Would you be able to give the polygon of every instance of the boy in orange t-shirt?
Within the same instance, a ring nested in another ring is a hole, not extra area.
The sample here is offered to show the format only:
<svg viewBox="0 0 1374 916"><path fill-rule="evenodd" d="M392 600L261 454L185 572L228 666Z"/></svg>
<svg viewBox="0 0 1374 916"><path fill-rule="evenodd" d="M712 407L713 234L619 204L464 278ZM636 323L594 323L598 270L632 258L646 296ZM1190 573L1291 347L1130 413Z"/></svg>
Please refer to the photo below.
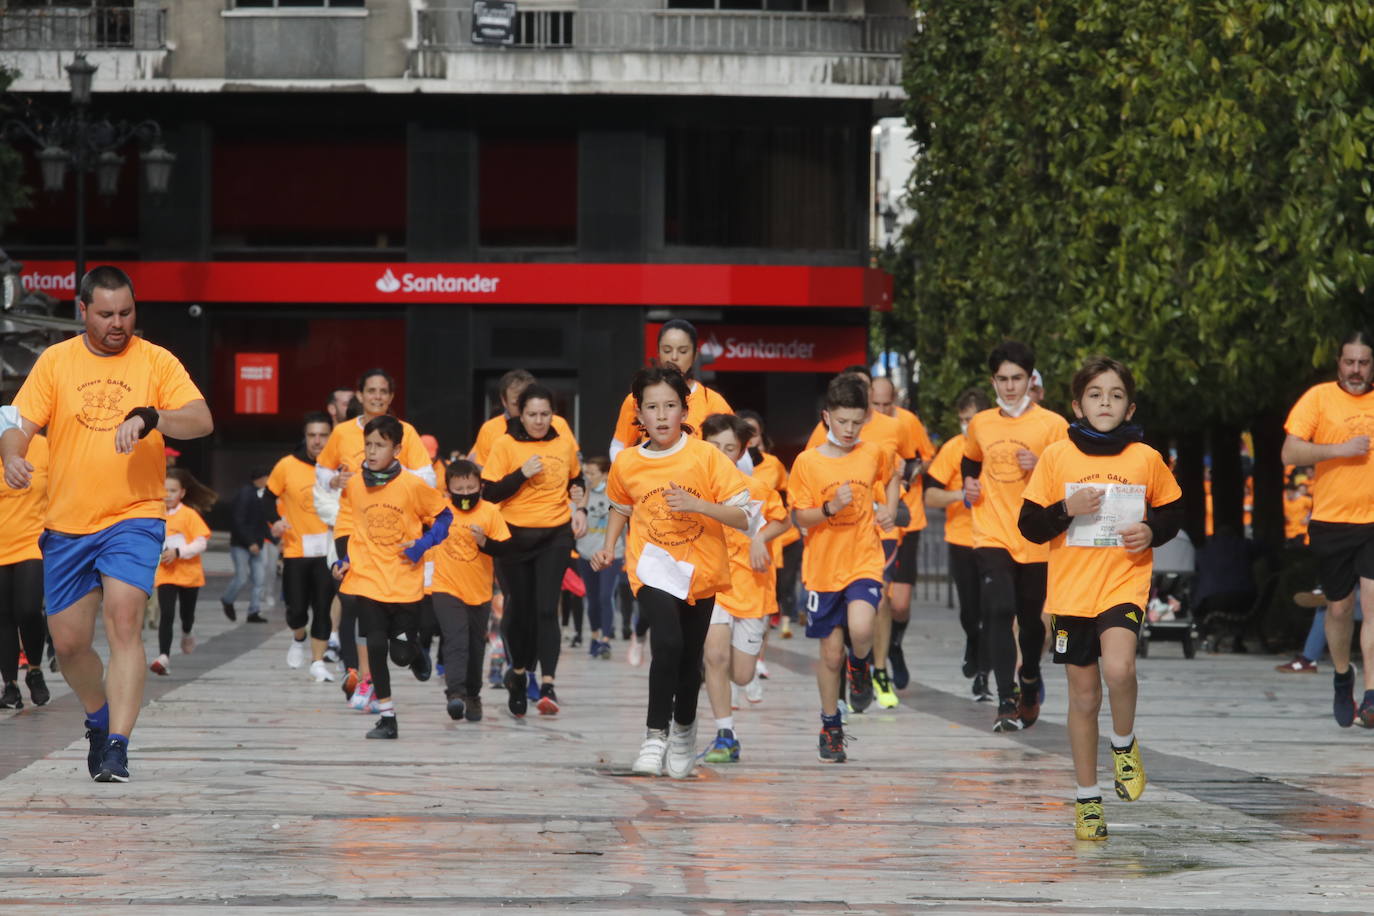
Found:
<svg viewBox="0 0 1374 916"><path fill-rule="evenodd" d="M1116 794L1124 801L1138 800L1147 782L1134 731L1137 694L1135 663L1138 636L1151 585L1152 547L1167 543L1177 534L1182 520L1182 493L1159 452L1141 442L1144 432L1130 421L1135 411L1133 377L1123 364L1103 356L1089 359L1072 380L1073 410L1078 419L1068 430L1069 439L1056 441L1043 452L1023 493L1017 528L1031 544L1048 544L1048 606L1054 635L1054 661L1065 666L1069 698L1068 729L1077 785L1075 835L1082 840L1105 840L1107 831L1097 779L1098 723L1104 679L1109 692L1113 732L1111 739Z"/></svg>
<svg viewBox="0 0 1374 916"><path fill-rule="evenodd" d="M355 596L365 632L375 698L381 717L367 738L396 739L398 734L387 656L397 665L410 667L418 681L429 680L432 668L418 646L419 605L424 593L423 555L446 538L453 515L442 495L420 476L405 472L397 458L406 433L399 420L385 413L369 420L364 429L365 455L362 472L351 477L342 489L340 513L350 513L353 525L346 554L340 557L335 574L341 580L340 593Z"/></svg>
<svg viewBox="0 0 1374 916"><path fill-rule="evenodd" d="M789 480L794 524L806 531L802 578L808 591L806 636L822 640L817 677L822 706L818 756L824 762L845 762L845 739L838 703L846 658L845 634L853 645L848 655L851 704L859 713L873 701L872 683L868 671L877 606L881 598L884 558L879 529L892 530L898 493L890 456L877 446L859 440L869 409L868 388L862 381L843 374L830 382L823 418L828 430L826 443L803 452L794 463Z"/></svg>
<svg viewBox="0 0 1374 916"><path fill-rule="evenodd" d="M1045 631L1041 615L1045 604L1047 548L1027 542L1017 528L1021 495L1040 454L1052 443L1065 437L1067 424L1062 417L1034 404L1029 393L1035 355L1027 345L1008 340L992 351L988 363L999 407L976 414L966 432L962 469L966 502L971 504L975 555L981 578L982 632L989 641L999 700L993 730L1000 732L1030 727L1037 719L1045 688L1039 671ZM1016 668L1018 638L1021 658L1019 677Z"/></svg>

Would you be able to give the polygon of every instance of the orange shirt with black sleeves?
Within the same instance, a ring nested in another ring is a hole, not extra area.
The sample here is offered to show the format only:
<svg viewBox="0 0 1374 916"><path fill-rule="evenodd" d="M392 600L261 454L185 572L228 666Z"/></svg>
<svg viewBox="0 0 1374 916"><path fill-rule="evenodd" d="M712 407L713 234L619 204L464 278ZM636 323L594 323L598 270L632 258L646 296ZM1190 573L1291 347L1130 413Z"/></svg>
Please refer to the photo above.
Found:
<svg viewBox="0 0 1374 916"><path fill-rule="evenodd" d="M808 449L799 455L792 468L789 481L792 510L815 509L832 500L842 483L850 483L852 502L837 513L809 528L806 535L801 578L809 591L835 593L860 578L881 581L885 559L874 510L874 500L880 498L891 474L892 460L888 453L871 443L861 441L848 453L839 457L826 456L818 449Z"/></svg>
<svg viewBox="0 0 1374 916"><path fill-rule="evenodd" d="M306 556L305 545L308 536L311 547L310 556L326 556L329 529L317 515L314 502L314 490L316 482L316 464L304 462L293 454L280 459L273 468L268 478L267 489L277 497L278 511L288 524L281 537L281 554L283 558L301 558Z"/></svg>
<svg viewBox="0 0 1374 916"><path fill-rule="evenodd" d="M1018 450L1025 448L1039 457L1051 443L1066 439L1068 425L1062 416L1033 404L1017 418L1010 418L995 407L978 413L972 418L965 436L964 456L983 465L980 476L981 496L972 509L974 548L1000 548L1009 552L1013 560L1022 564L1048 561L1049 546L1032 544L1021 536L1018 525L1022 494L1032 472L1022 469L1017 458Z"/></svg>
<svg viewBox="0 0 1374 916"><path fill-rule="evenodd" d="M430 592L451 595L469 606L481 605L491 601L493 593L493 558L479 549L470 527L478 526L489 541L504 541L510 539L511 533L498 508L490 502L481 499L471 510L464 512L452 506L453 518L447 538L427 552L426 559L435 565Z"/></svg>
<svg viewBox="0 0 1374 916"><path fill-rule="evenodd" d="M1290 411L1285 424L1286 433L1317 445L1339 444L1359 435L1374 437L1374 390L1357 397L1350 394L1333 381L1313 386L1298 401ZM1331 523L1360 524L1374 523L1374 449L1359 456L1327 459L1316 463L1310 490L1313 499L1312 520Z"/></svg>
<svg viewBox="0 0 1374 916"><path fill-rule="evenodd" d="M449 506L449 502L435 489L413 473L401 473L383 486L369 488L364 485L362 473L358 473L349 479L341 495L341 516L345 506L351 513L353 527L348 546L348 570L340 588L341 593L364 597L383 603L401 604L421 601L424 593L424 564L413 564L403 554L404 545L419 538L425 525L429 525Z"/></svg>
<svg viewBox="0 0 1374 916"><path fill-rule="evenodd" d="M500 504L502 516L507 523L523 527L549 528L568 523L571 518L571 506L568 494L569 483L581 473L578 444L572 436L559 433L549 438L534 441L515 438L507 434L496 441L482 470L482 480L494 483L522 467L531 457L538 456L543 464L542 470L533 477L525 480L516 492Z"/></svg>
<svg viewBox="0 0 1374 916"><path fill-rule="evenodd" d="M503 412L486 420L479 429L475 442L469 453L470 459L480 467L485 465L492 447L498 439L508 434L508 418ZM551 422L552 428L561 436L566 436L571 439L575 438L569 425L562 416L554 414Z"/></svg>
<svg viewBox="0 0 1374 916"><path fill-rule="evenodd" d="M944 490L957 491L963 488L962 463L965 436L961 434L943 444L926 472L932 479L943 484ZM945 506L944 540L949 544L972 548L974 544L971 511L961 500Z"/></svg>
<svg viewBox="0 0 1374 916"><path fill-rule="evenodd" d="M165 548L169 547L176 538L180 546L188 545L198 538L209 538L211 531L200 514L190 506L183 504L167 514ZM158 563L154 586L169 585L184 587L204 587L205 579L201 556L197 555L187 558L177 558L168 563Z"/></svg>
<svg viewBox="0 0 1374 916"><path fill-rule="evenodd" d="M699 513L672 511L663 496L670 482L708 502L722 504L746 496L748 480L715 446L685 435L676 446L660 452L638 446L619 452L611 467L606 494L614 506L629 509L630 517L626 548L625 569L635 595L643 586L640 565L653 547L693 567L686 600L689 604L731 588L731 579L723 524ZM650 556L645 568L653 565Z"/></svg>
<svg viewBox="0 0 1374 916"><path fill-rule="evenodd" d="M734 412L723 396L702 384L695 382L689 382L696 387L690 389L686 405L686 415L683 422L692 428L692 435L699 438L702 425L706 418L715 414L729 414ZM628 447L640 442L643 437L637 422L637 412L634 397L631 392L622 403L613 438Z"/></svg>
<svg viewBox="0 0 1374 916"><path fill-rule="evenodd" d="M23 417L39 428L46 426L50 449L48 502L45 527L69 535L87 535L130 519L165 519L165 440L157 429L137 441L131 454L118 454L115 448L115 431L136 406L172 411L204 398L180 363L168 350L135 336L118 356L97 356L87 348L83 334L49 347L40 356L13 402Z"/></svg>
<svg viewBox="0 0 1374 916"><path fill-rule="evenodd" d="M760 618L773 613L776 605L776 570L771 566L763 573L756 572L750 562L752 539L747 532L727 527L725 533L730 571L731 589L717 597L717 604L735 618ZM746 477L751 508L760 518L760 528L774 521L785 521L789 514L778 492L756 476Z"/></svg>
<svg viewBox="0 0 1374 916"><path fill-rule="evenodd" d="M42 554L37 541L44 531L47 503L49 451L47 438L37 433L31 440L25 459L33 466L30 485L17 491L0 481L0 566L13 565L24 561L42 559Z"/></svg>
<svg viewBox="0 0 1374 916"><path fill-rule="evenodd" d="M1055 616L1092 618L1118 605L1129 604L1143 610L1149 595L1152 566L1152 549L1131 553L1123 547L1091 547L1067 546L1067 531L1048 542L1048 584L1045 610ZM1067 486L1072 483L1119 484L1144 486L1146 506L1157 508L1181 499L1181 491L1158 451L1140 442L1131 443L1118 455L1094 456L1083 453L1069 440L1059 440L1047 446L1022 493L1023 499L1046 508L1068 497Z"/></svg>

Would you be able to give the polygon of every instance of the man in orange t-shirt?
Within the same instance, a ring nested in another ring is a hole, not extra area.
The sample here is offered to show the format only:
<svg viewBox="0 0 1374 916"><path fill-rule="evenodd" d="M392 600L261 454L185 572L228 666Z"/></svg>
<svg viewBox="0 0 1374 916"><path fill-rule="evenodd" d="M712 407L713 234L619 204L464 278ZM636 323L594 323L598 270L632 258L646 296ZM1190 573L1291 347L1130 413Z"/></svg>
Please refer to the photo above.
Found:
<svg viewBox="0 0 1374 916"><path fill-rule="evenodd" d="M1356 713L1349 649L1353 633L1354 590L1359 587L1365 611L1374 606L1374 464L1370 452L1370 439L1374 432L1374 337L1367 331L1356 331L1342 343L1337 362L1337 380L1313 386L1295 403L1284 426L1287 433L1281 456L1285 464L1315 466L1315 476L1311 486L1313 504L1308 532L1312 552L1317 558L1320 583L1328 600L1325 627L1334 670L1333 716L1342 728L1355 723L1374 729L1374 626L1363 626L1361 633L1365 691Z"/></svg>
<svg viewBox="0 0 1374 916"><path fill-rule="evenodd" d="M87 713L88 771L97 782L128 781L127 745L140 708L147 665L140 628L153 584L166 530L164 435L183 440L208 436L214 427L207 404L180 362L168 351L135 335L135 297L129 276L116 267L100 265L81 278L79 295L84 333L45 350L13 401L22 418L20 427L6 430L0 440L6 484L18 490L29 485L34 467L24 458L32 437L46 425L50 447L49 500L42 544L49 629L63 674ZM95 617L101 604L111 657L107 673L92 645Z"/></svg>
<svg viewBox="0 0 1374 916"><path fill-rule="evenodd" d="M1021 495L1040 455L1048 445L1065 437L1068 424L1062 417L1034 404L1028 392L1035 358L1031 348L1017 341L1006 341L991 352L988 363L999 406L975 415L966 434L963 463L965 498L972 508L975 555L982 579L983 633L989 640L999 696L994 731L1010 731L1029 726L1036 720L1044 689L1039 666L1046 631L1041 616L1045 604L1047 547L1029 543L1018 530ZM1021 654L1019 701L1016 665L1018 638Z"/></svg>

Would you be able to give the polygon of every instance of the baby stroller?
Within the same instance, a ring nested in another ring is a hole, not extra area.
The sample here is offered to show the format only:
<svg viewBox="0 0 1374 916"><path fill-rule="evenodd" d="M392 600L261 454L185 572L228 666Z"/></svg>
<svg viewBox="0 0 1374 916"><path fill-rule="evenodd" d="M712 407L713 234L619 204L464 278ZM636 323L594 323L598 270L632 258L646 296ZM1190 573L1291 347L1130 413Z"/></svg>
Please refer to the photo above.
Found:
<svg viewBox="0 0 1374 916"><path fill-rule="evenodd" d="M1186 533L1180 532L1174 539L1154 551L1154 566L1150 594L1138 639L1137 653L1140 658L1148 657L1151 640L1180 641L1185 659L1194 659L1201 639L1194 617L1191 592L1195 578L1193 546Z"/></svg>

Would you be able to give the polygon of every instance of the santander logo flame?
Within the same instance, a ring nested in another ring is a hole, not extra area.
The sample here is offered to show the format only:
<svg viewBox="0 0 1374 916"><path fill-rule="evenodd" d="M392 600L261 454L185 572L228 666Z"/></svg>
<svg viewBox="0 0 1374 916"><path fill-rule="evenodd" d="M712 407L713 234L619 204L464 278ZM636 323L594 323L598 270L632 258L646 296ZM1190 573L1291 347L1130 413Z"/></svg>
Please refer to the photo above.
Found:
<svg viewBox="0 0 1374 916"><path fill-rule="evenodd" d="M400 289L401 284L389 267L383 275L375 283L376 287L380 292L387 293L393 293Z"/></svg>

